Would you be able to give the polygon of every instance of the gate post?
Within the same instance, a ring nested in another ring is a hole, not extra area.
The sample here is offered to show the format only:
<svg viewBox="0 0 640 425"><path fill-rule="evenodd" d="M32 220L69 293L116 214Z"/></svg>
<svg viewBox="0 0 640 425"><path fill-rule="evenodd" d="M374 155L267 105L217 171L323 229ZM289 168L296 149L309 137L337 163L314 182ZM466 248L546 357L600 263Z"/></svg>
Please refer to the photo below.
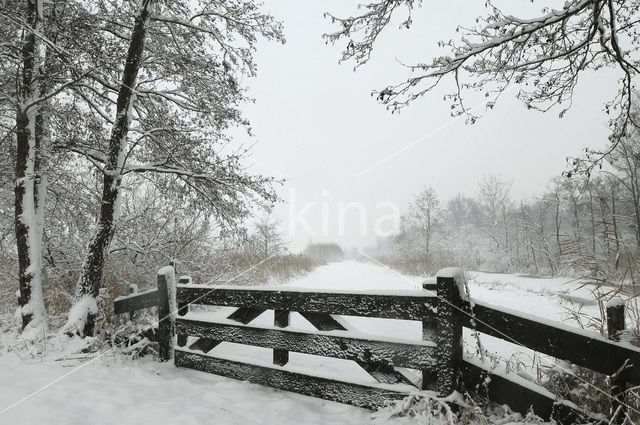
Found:
<svg viewBox="0 0 640 425"><path fill-rule="evenodd" d="M620 334L625 328L625 307L624 302L621 298L617 297L608 302L606 307L607 319L607 324L608 338L613 341L620 341ZM612 378L610 383L611 393L611 415L617 414L613 423L621 424L625 421L626 413L624 395L626 388L626 383L619 375Z"/></svg>
<svg viewBox="0 0 640 425"><path fill-rule="evenodd" d="M422 317L422 337L423 341L430 341L434 343L437 343L438 318L436 309L433 311L429 311L426 317ZM437 391L437 371L432 368L430 369L422 370L422 380L421 389L426 390ZM428 291L431 295L437 295L437 285L435 279L429 279L422 284L424 290Z"/></svg>
<svg viewBox="0 0 640 425"><path fill-rule="evenodd" d="M176 307L176 300L175 271L172 266L167 266L160 269L157 276L158 292L158 332L159 356L161 361L166 361L171 358L173 350L173 338Z"/></svg>
<svg viewBox="0 0 640 425"><path fill-rule="evenodd" d="M186 346L188 335L184 334L177 334L177 346L182 347ZM182 316L186 315L189 311L189 304L184 304L178 305L178 316ZM191 284L193 279L189 276L182 276L178 279L180 284Z"/></svg>
<svg viewBox="0 0 640 425"><path fill-rule="evenodd" d="M438 299L437 314L437 326L436 339L438 356L437 357L437 389L439 396L446 397L461 388L461 370L463 353L462 336L462 320L463 308L462 297L464 293L464 272L459 268L444 268L437 273L437 295Z"/></svg>

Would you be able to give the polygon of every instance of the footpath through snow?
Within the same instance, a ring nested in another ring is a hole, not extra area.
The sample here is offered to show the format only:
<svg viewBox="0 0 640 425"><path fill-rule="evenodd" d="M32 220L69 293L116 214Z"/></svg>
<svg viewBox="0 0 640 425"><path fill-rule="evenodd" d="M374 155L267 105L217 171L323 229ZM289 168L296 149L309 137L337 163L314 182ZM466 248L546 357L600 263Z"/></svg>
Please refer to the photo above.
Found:
<svg viewBox="0 0 640 425"><path fill-rule="evenodd" d="M37 391L35 395L0 414L0 424L159 424L163 423L192 424L214 423L235 425L256 424L372 424L371 412L357 408L276 390L190 370L176 369L171 363L161 364L145 359L131 360L108 353L97 360L84 364L74 360L56 361L59 351L41 359L21 359L0 345L0 411ZM565 317L566 296L562 293L571 288L560 279L531 279L510 275L471 273L470 288L472 297L556 320L561 320ZM320 267L305 277L291 281L288 285L309 288L349 290L400 290L421 288L422 279L405 276L373 264L346 261ZM373 381L363 370L348 361L291 353L289 368L305 370L344 380ZM421 339L421 329L417 322L349 317L345 320L361 332L398 338ZM270 361L271 350L226 344L215 348L212 354L245 358L252 361ZM505 357L522 350L507 343L483 336L483 346ZM292 314L291 327L313 329L300 315ZM257 318L256 323L271 324L274 317L270 311ZM222 308L215 312L192 313L198 315L218 317L228 311ZM410 418L403 418L383 423L410 423ZM597 306L587 306L585 311L597 313ZM473 338L466 334L464 343L472 343Z"/></svg>

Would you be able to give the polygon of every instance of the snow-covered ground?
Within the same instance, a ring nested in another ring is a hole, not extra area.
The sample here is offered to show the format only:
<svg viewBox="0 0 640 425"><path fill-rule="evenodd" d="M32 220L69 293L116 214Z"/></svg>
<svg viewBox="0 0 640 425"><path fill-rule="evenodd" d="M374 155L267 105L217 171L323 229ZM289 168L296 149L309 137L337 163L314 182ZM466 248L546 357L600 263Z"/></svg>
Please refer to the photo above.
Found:
<svg viewBox="0 0 640 425"><path fill-rule="evenodd" d="M365 410L189 370L177 369L170 363L160 364L145 359L133 360L107 353L94 361L55 360L61 355L53 348L48 356L40 359L20 359L5 347L0 348L0 424L24 423L99 424L217 423L222 424L348 424L371 423L371 413ZM512 275L470 272L469 277L470 294L477 299L555 320L566 320L568 303L566 293L579 285L564 279L529 278ZM296 287L349 290L400 290L421 288L421 279L403 276L394 271L372 264L346 261L320 267L308 275L287 284ZM347 361L291 353L290 363L286 367L336 378L373 383L373 379L358 367ZM422 334L418 322L347 317L346 321L358 331L397 338L420 339ZM210 353L268 363L271 358L271 350L222 343ZM511 344L482 336L484 347L506 357L517 352L529 353ZM598 307L588 300L593 299L587 287L571 293L587 304L582 312L598 315ZM293 328L312 329L301 316L293 313L291 323ZM272 324L272 312L266 312L255 321L259 324ZM219 315L227 311L221 309L213 313L192 313L196 315ZM467 332L465 342L473 345L474 339ZM37 391L35 395L20 401Z"/></svg>

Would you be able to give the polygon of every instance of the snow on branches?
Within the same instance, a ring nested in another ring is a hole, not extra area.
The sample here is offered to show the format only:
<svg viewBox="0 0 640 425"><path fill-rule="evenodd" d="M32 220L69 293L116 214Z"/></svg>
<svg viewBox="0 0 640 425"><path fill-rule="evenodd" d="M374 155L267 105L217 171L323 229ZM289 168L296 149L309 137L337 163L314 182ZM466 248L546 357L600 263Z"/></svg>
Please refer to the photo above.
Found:
<svg viewBox="0 0 640 425"><path fill-rule="evenodd" d="M639 68L637 25L639 20L640 1L600 0L568 0L558 9L544 8L537 17L524 19L504 12L490 1L486 2L486 14L477 18L473 27L457 27L458 40L439 42L439 46L449 50L449 54L434 58L429 62L410 65L411 76L404 81L386 87L376 92L378 99L392 110L396 111L429 92L447 76L455 81L455 90L447 95L454 116L465 115L470 123L477 119L465 102L465 94L471 90L484 93L487 107L491 108L507 87L516 83L519 88L518 97L531 109L546 111L558 105L561 117L571 105L573 93L582 71L613 67L620 71L620 87L617 96L605 106L608 113L612 109L620 112L612 121L617 134L623 133L631 117L630 111L633 82ZM416 0L382 0L360 6L361 13L346 19L328 15L341 28L324 36L328 42L347 41L342 56L342 61L353 60L358 66L368 62L378 36L389 23L393 15L403 9L408 12L408 17L402 19L402 27L408 28L412 25L411 12L422 3Z"/></svg>

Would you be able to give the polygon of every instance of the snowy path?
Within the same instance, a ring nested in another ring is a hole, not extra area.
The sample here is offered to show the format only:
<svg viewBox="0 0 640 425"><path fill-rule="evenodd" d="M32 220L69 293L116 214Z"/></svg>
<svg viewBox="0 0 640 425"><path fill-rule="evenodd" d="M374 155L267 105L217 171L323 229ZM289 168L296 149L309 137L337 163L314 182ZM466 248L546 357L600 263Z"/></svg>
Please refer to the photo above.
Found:
<svg viewBox="0 0 640 425"><path fill-rule="evenodd" d="M0 410L69 373L73 372L11 410L0 414L0 424L22 423L27 424L49 423L72 424L150 424L169 423L192 424L210 423L225 424L371 424L371 413L365 410L275 390L199 372L177 369L171 364L160 364L146 360L133 361L107 355L78 369L79 362L72 361L60 362L52 358L23 360L0 346ZM563 279L531 279L508 275L475 273L470 285L472 297L557 320L564 318L566 303L560 294L568 288ZM321 267L304 277L288 283L298 287L351 290L390 289L415 289L420 287L421 279L402 276L393 271L371 264L347 261ZM373 382L371 377L351 362L292 353L289 366L341 379ZM420 325L416 322L348 317L347 321L362 332L403 338L420 339ZM253 361L271 361L271 350L239 346L232 344L222 344L211 353L244 357ZM485 346L507 357L518 348L483 336ZM292 327L312 329L301 317L294 312L291 323ZM257 318L257 323L271 324L273 319L271 311ZM224 313L223 308L216 313L201 313L205 315ZM85 417L91 407L92 417ZM595 306L586 309L597 311ZM466 335L466 342L473 339Z"/></svg>

